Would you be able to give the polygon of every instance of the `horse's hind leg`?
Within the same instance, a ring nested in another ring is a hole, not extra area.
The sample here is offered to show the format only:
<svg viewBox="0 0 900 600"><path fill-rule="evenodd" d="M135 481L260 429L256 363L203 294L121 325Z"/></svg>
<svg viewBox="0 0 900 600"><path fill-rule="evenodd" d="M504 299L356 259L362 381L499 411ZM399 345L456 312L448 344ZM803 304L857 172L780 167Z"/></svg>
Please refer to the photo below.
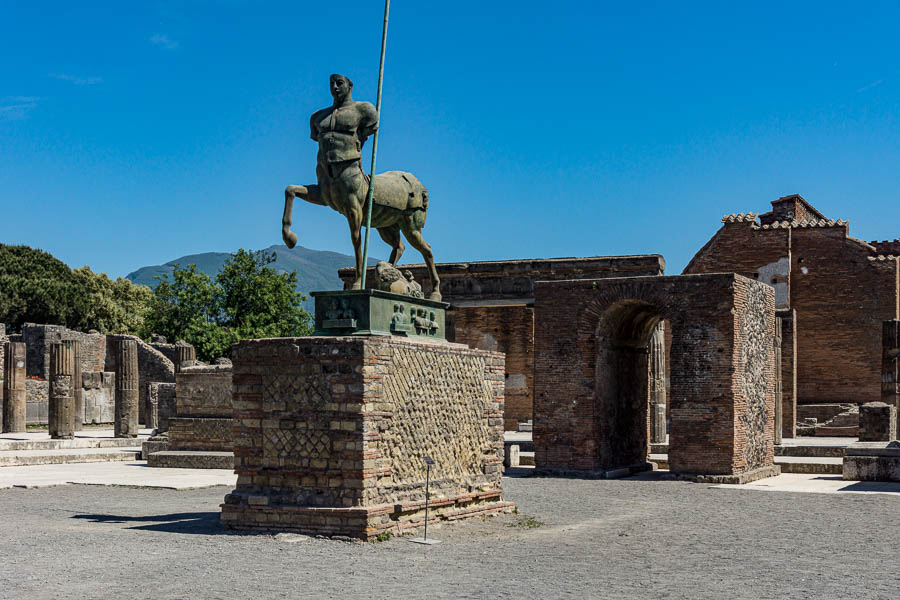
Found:
<svg viewBox="0 0 900 600"><path fill-rule="evenodd" d="M402 239L399 225L394 225L377 229L378 233L385 242L393 248L388 262L396 266L405 249Z"/></svg>
<svg viewBox="0 0 900 600"><path fill-rule="evenodd" d="M410 227L404 227L403 230L404 235L412 246L421 252L429 272L430 279L432 284L432 290L429 296L430 300L441 300L440 286L440 282L435 265L432 250L430 246L424 239L420 229L413 229Z"/></svg>

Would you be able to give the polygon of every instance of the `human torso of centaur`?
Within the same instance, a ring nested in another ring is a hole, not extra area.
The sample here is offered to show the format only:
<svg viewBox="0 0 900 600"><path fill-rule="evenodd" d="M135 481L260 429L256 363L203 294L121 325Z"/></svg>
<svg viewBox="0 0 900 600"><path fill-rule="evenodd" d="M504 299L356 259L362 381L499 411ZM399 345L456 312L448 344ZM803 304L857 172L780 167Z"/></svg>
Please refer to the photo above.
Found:
<svg viewBox="0 0 900 600"><path fill-rule="evenodd" d="M368 102L353 102L336 108L330 107L318 111L313 114L310 122L311 138L319 143L318 163L323 166L334 163L361 159L361 149L366 140L377 129L378 116L374 106Z"/></svg>

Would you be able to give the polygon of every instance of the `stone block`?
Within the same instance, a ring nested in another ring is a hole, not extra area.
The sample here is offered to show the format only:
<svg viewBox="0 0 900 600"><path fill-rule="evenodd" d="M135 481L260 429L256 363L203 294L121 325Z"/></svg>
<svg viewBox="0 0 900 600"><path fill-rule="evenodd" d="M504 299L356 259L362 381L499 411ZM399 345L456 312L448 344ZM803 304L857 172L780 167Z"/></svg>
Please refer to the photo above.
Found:
<svg viewBox="0 0 900 600"><path fill-rule="evenodd" d="M859 410L859 442L870 442L891 441L897 439L897 412L895 407L882 402L871 402L861 406Z"/></svg>
<svg viewBox="0 0 900 600"><path fill-rule="evenodd" d="M900 481L900 442L893 441L889 442L857 442L846 449L843 464L843 479L854 481Z"/></svg>

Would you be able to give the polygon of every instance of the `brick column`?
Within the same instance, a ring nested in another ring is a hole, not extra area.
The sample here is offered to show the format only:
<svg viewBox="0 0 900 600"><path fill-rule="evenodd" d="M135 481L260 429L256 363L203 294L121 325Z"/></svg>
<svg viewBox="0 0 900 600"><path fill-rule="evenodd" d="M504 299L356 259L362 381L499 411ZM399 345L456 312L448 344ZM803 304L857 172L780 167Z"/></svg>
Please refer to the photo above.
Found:
<svg viewBox="0 0 900 600"><path fill-rule="evenodd" d="M119 339L116 350L117 354L115 385L115 411L114 436L120 438L137 437L139 430L138 426L139 408L139 382L137 345L134 339Z"/></svg>
<svg viewBox="0 0 900 600"><path fill-rule="evenodd" d="M665 443L667 438L666 417L666 367L664 321L660 322L652 334L649 346L649 376L651 432L651 443Z"/></svg>
<svg viewBox="0 0 900 600"><path fill-rule="evenodd" d="M793 308L786 310L776 311L776 318L781 324L781 362L779 367L781 374L781 386L782 400L780 404L781 410L782 437L792 438L796 437L797 368L797 353L796 312Z"/></svg>
<svg viewBox="0 0 900 600"><path fill-rule="evenodd" d="M76 354L74 345L71 340L50 344L50 372L49 395L49 431L51 439L70 439L74 437L75 425L75 399L74 395Z"/></svg>
<svg viewBox="0 0 900 600"><path fill-rule="evenodd" d="M3 432L26 432L26 345L22 342L6 342L5 346L4 379Z"/></svg>
<svg viewBox="0 0 900 600"><path fill-rule="evenodd" d="M783 428L783 371L781 367L782 363L782 319L776 317L775 322L775 336L774 340L775 360L775 399L774 432L774 444L782 444Z"/></svg>
<svg viewBox="0 0 900 600"><path fill-rule="evenodd" d="M889 320L883 322L883 347L882 370L882 390L881 397L883 402L894 407L900 413L900 320Z"/></svg>

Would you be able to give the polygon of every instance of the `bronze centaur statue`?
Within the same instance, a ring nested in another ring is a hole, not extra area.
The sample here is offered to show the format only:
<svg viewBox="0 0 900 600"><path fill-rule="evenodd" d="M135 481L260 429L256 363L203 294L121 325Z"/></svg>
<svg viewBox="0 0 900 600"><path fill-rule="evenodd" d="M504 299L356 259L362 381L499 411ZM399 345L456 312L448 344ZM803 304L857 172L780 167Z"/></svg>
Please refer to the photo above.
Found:
<svg viewBox="0 0 900 600"><path fill-rule="evenodd" d="M369 180L361 166L361 148L378 127L378 115L372 103L352 101L352 83L347 77L335 74L330 77L331 93L334 99L333 105L314 113L310 121L311 138L319 144L316 169L317 185L291 185L286 188L282 232L283 241L290 249L296 245L297 235L291 231L293 200L298 198L314 204L328 206L344 215L348 221L356 259L356 273L352 289L360 289L363 265L361 230L365 217ZM432 288L429 299L441 300L440 285L431 248L422 235L429 202L427 189L413 174L399 171L390 171L375 176L375 183L371 225L392 248L389 263L396 265L404 250L401 232L413 247L421 252L429 272Z"/></svg>

